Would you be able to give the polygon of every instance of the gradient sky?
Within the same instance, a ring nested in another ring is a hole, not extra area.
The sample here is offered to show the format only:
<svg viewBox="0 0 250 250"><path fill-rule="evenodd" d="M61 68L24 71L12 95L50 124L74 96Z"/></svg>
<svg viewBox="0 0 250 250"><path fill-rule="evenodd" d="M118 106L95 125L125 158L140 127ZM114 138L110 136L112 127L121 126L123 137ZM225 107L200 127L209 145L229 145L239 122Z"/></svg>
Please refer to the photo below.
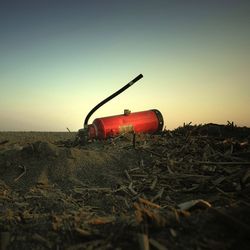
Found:
<svg viewBox="0 0 250 250"><path fill-rule="evenodd" d="M195 124L214 122L226 124L228 120L243 126L250 126L250 1L230 0L205 1L151 0L138 1L134 0L93 0L89 1L81 0L43 0L21 1L1 0L0 8L0 131L15 130L65 131L67 127L74 131L82 127L83 121L88 112L93 106L124 85L140 73L144 75L143 79L101 108L90 118L90 122L97 117L119 114L126 108L132 111L140 111L155 108L160 110L164 117L166 128L172 129L188 122Z"/></svg>

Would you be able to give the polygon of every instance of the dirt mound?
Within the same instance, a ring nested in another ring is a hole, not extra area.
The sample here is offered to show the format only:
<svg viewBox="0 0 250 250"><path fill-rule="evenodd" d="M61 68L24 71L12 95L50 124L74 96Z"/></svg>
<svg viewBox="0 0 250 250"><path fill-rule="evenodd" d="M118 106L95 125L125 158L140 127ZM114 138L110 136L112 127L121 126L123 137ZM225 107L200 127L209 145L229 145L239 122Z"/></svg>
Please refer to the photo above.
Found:
<svg viewBox="0 0 250 250"><path fill-rule="evenodd" d="M250 199L250 160L249 129L209 124L205 126L185 126L173 131L165 131L161 134L152 136L148 135L137 136L135 144L132 143L132 137L128 135L111 141L93 142L83 147L68 147L68 135L62 141L62 134L52 135L59 138L57 142L51 140L50 133L46 134L25 133L25 140L19 134L16 139L14 133L1 134L0 149L0 235L1 249L149 249L228 249L249 249Z"/></svg>
<svg viewBox="0 0 250 250"><path fill-rule="evenodd" d="M0 171L1 179L9 186L25 190L37 184L50 185L48 184L68 185L69 188L71 185L90 186L113 187L119 185L119 178L124 175L124 169L126 169L128 165L128 153L119 156L119 158L110 152L108 153L101 150L95 150L59 147L48 142L37 141L18 149L10 149L2 152L0 159ZM135 157L131 155L130 159L134 159ZM22 174L21 178L18 177Z"/></svg>

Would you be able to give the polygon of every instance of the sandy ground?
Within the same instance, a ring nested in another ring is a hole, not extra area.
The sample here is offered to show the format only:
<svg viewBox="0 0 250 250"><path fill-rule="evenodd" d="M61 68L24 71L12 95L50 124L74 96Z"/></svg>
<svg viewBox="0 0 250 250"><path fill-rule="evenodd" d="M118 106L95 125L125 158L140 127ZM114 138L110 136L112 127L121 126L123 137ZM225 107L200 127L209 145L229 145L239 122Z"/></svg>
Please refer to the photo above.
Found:
<svg viewBox="0 0 250 250"><path fill-rule="evenodd" d="M250 163L249 129L226 126L208 125L210 126L187 126L171 131L165 131L159 135L150 136L146 135L137 136L135 148L132 143L132 135L126 135L118 139L89 143L83 146L70 147L68 142L74 138L75 133L31 132L0 132L0 229L1 249L170 249L249 249L250 221Z"/></svg>

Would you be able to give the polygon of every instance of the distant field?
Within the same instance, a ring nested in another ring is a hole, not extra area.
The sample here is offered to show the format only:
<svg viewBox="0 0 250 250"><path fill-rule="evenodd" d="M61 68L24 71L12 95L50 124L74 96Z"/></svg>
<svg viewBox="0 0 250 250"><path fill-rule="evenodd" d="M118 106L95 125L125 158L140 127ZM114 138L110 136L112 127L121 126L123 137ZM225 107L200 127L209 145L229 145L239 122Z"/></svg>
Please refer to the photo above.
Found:
<svg viewBox="0 0 250 250"><path fill-rule="evenodd" d="M0 132L0 143L8 139L9 143L18 143L20 144L25 143L29 143L37 141L45 141L52 142L61 140L65 140L74 138L77 132Z"/></svg>

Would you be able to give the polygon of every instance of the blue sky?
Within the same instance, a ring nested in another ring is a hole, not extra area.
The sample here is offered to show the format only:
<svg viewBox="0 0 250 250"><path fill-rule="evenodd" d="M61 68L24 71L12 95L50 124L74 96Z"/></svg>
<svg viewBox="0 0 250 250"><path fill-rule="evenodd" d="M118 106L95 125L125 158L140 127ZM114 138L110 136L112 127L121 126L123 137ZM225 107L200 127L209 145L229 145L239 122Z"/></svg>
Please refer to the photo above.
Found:
<svg viewBox="0 0 250 250"><path fill-rule="evenodd" d="M1 1L0 6L0 130L21 130L64 131L66 127L75 130L81 128L84 119L90 109L100 101L124 85L140 73L145 76L138 83L96 112L90 120L99 117L122 113L125 108L135 111L157 108L163 113L166 127L170 129L177 127L184 122L203 123L213 122L218 123L225 123L229 120L241 125L250 126L250 96L249 71L250 59L249 55L250 47L249 15L250 7L249 1L119 1L35 1L27 1Z"/></svg>

